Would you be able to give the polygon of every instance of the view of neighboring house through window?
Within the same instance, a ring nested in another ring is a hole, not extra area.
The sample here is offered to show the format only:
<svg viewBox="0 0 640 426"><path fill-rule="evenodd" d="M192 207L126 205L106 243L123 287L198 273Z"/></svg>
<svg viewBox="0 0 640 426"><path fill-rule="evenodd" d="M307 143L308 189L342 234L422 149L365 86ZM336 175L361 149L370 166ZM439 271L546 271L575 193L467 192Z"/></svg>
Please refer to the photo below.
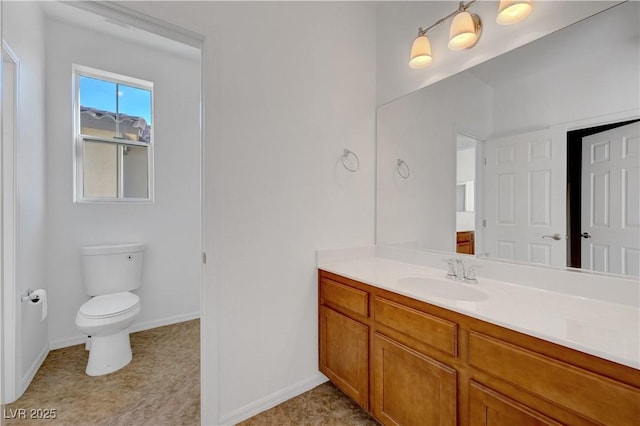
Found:
<svg viewBox="0 0 640 426"><path fill-rule="evenodd" d="M76 159L76 201L150 201L152 197L152 160L153 134L152 127L153 83L139 79L76 65L74 70L76 97L75 101Z"/></svg>

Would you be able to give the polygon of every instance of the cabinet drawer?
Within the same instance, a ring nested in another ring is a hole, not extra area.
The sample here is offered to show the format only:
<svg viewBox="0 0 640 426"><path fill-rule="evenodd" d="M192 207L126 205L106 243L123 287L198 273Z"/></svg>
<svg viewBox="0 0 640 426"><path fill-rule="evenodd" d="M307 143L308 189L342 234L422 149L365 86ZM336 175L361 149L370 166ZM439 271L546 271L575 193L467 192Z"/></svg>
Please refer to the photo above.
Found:
<svg viewBox="0 0 640 426"><path fill-rule="evenodd" d="M507 425L530 426L562 426L562 424L551 418L478 383L471 381L469 391L470 415L470 424L481 426L498 426Z"/></svg>
<svg viewBox="0 0 640 426"><path fill-rule="evenodd" d="M637 425L640 418L640 390L565 363L494 338L471 331L469 335L469 347L468 360L470 365L518 386L549 401L567 408L575 412L604 424L617 425Z"/></svg>
<svg viewBox="0 0 640 426"><path fill-rule="evenodd" d="M382 298L375 298L374 307L375 321L380 325L387 327L391 332L385 331L391 337L415 349L420 350L425 347L435 348L447 354L455 357L457 353L457 324L396 303Z"/></svg>
<svg viewBox="0 0 640 426"><path fill-rule="evenodd" d="M341 311L358 315L364 317L368 317L368 293L325 278L321 279L321 303L330 305Z"/></svg>

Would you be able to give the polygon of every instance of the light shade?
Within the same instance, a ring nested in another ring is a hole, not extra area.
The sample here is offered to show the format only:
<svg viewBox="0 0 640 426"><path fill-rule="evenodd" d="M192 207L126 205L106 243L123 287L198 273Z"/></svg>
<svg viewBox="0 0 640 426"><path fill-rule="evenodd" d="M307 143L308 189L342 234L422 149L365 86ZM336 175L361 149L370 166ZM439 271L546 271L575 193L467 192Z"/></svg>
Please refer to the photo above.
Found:
<svg viewBox="0 0 640 426"><path fill-rule="evenodd" d="M510 25L519 22L527 17L531 13L532 7L529 0L501 0L499 4L497 17L496 18L496 22L501 25Z"/></svg>
<svg viewBox="0 0 640 426"><path fill-rule="evenodd" d="M458 50L471 47L479 40L479 32L481 28L481 23L479 18L477 15L473 15L466 11L462 11L455 15L450 28L450 31L448 47L452 50Z"/></svg>
<svg viewBox="0 0 640 426"><path fill-rule="evenodd" d="M410 68L417 69L425 68L431 64L433 59L432 57L431 48L430 42L426 35L419 35L414 41L411 50L410 59L409 64Z"/></svg>

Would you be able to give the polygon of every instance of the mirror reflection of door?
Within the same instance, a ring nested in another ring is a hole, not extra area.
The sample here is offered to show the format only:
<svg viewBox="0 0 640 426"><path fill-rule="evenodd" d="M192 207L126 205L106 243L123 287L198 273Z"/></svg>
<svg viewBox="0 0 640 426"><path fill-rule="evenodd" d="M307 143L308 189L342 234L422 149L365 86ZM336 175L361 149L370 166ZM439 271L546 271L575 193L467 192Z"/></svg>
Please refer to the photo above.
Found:
<svg viewBox="0 0 640 426"><path fill-rule="evenodd" d="M565 266L566 240L565 190L563 185L551 185L560 178L564 181L565 170L564 157L564 147L566 142L564 137L553 136L550 129L524 133L488 140L485 144L484 185L484 228L483 249L485 256L548 265Z"/></svg>
<svg viewBox="0 0 640 426"><path fill-rule="evenodd" d="M483 254L490 257L558 266L567 266L636 277L640 276L640 119L621 122L567 132L566 139L558 133L548 129L488 140L484 147L485 158L483 187L484 203ZM566 174L567 186L550 184Z"/></svg>
<svg viewBox="0 0 640 426"><path fill-rule="evenodd" d="M570 199L570 210L581 212L579 220L571 229L570 266L601 272L605 272L640 277L640 122L636 120L632 122L615 123L609 125L569 132L569 151L574 152L574 158L582 160L574 162L574 168L580 168L580 179L576 178L577 172L569 173L568 183L576 188L576 195ZM575 155L581 149L581 155Z"/></svg>
<svg viewBox="0 0 640 426"><path fill-rule="evenodd" d="M456 252L464 254L475 254L476 231L475 196L476 162L478 141L472 137L458 133L456 136L457 140L456 183Z"/></svg>

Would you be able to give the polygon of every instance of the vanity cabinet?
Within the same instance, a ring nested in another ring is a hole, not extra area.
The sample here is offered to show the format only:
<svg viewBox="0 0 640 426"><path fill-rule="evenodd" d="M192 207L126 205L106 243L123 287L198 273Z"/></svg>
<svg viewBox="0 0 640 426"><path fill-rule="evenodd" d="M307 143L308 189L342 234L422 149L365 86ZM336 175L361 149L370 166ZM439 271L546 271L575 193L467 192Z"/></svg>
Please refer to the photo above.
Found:
<svg viewBox="0 0 640 426"><path fill-rule="evenodd" d="M557 352L554 357L541 354L531 348L525 348L501 339L499 335L491 336L470 330L468 342L468 363L476 370L487 373L519 388L526 389L529 394L543 400L549 400L573 412L579 413L598 424L621 425L640 425L640 390L638 384L639 371L635 370L633 376L620 379L634 379L636 386L630 386L605 375L595 373L585 368L579 368L563 359L565 355L571 355L566 348L567 353Z"/></svg>
<svg viewBox="0 0 640 426"><path fill-rule="evenodd" d="M507 397L484 386L476 382L470 382L469 395L470 419L474 419L472 424L479 426L497 426L507 425L530 426L560 426L562 424Z"/></svg>
<svg viewBox="0 0 640 426"><path fill-rule="evenodd" d="M320 328L320 370L335 384L384 425L484 425L488 426L591 425L640 426L640 370L609 361L389 291L321 270L319 274Z"/></svg>
<svg viewBox="0 0 640 426"><path fill-rule="evenodd" d="M396 425L456 425L456 399L457 377L456 370L430 356L433 351L441 353L445 360L456 356L457 352L456 336L457 332L457 324L374 294L373 299L373 341L371 358L372 414L385 424Z"/></svg>
<svg viewBox="0 0 640 426"><path fill-rule="evenodd" d="M456 426L456 392L457 382L455 370L381 334L375 333L373 339L373 350L371 359L372 391L372 415L386 425L429 425Z"/></svg>
<svg viewBox="0 0 640 426"><path fill-rule="evenodd" d="M363 408L368 410L369 388L369 328L366 322L368 307L368 294L364 292L330 280L324 280L320 286L319 298L320 302L319 313L319 351L320 371L324 374L339 388Z"/></svg>
<svg viewBox="0 0 640 426"><path fill-rule="evenodd" d="M458 231L456 234L456 251L457 253L474 255L475 253L474 231Z"/></svg>

